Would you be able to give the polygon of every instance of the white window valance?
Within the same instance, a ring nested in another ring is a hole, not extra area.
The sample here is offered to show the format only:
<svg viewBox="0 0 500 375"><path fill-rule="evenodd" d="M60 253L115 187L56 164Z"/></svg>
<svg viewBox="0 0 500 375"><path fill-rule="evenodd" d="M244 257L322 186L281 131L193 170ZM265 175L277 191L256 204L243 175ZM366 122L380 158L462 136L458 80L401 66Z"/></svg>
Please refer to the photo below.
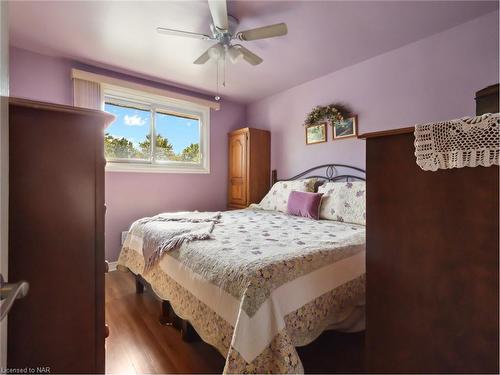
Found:
<svg viewBox="0 0 500 375"><path fill-rule="evenodd" d="M446 169L468 167L499 165L500 149L500 113L494 114L485 114L481 116L464 118L440 122L415 125L415 154L417 163L423 170L434 171L438 169Z"/></svg>
<svg viewBox="0 0 500 375"><path fill-rule="evenodd" d="M108 86L131 90L133 91L146 93L166 98L171 101L177 102L182 105L185 104L192 104L210 108L216 110L220 110L220 103L190 95L183 94L173 91L158 88L125 80L76 69L72 69L71 74L74 83L74 87L80 85L79 81L84 81L96 83L100 86L100 92L102 92L103 87ZM87 99L92 100L91 98L83 99L82 97L83 103L87 104ZM86 91L85 85L82 84L82 92ZM77 94L85 98L86 94ZM75 106L77 101L75 94ZM87 107L91 109L95 107Z"/></svg>

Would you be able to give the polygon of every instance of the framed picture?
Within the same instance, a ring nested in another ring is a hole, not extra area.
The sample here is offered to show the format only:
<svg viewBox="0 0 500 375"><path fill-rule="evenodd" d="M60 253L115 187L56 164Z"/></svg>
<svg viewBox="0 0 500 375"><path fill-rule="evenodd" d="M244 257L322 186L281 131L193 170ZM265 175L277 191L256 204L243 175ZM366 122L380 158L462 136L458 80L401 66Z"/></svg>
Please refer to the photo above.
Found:
<svg viewBox="0 0 500 375"><path fill-rule="evenodd" d="M306 126L305 133L306 131L306 144L315 144L320 143L327 142L327 124L325 123L320 123L322 124L312 125Z"/></svg>
<svg viewBox="0 0 500 375"><path fill-rule="evenodd" d="M357 136L357 116L352 116L344 120L333 124L333 140L339 139L348 138Z"/></svg>

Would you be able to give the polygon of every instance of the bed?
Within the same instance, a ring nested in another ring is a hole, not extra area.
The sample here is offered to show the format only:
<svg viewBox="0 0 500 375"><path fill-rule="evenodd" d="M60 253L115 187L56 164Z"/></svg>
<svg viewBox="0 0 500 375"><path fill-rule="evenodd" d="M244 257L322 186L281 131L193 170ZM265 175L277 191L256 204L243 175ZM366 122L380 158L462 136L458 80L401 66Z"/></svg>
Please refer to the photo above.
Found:
<svg viewBox="0 0 500 375"><path fill-rule="evenodd" d="M146 282L160 299L167 301L178 316L191 324L202 339L216 348L226 359L224 373L303 373L303 366L294 347L309 344L326 329L334 329L346 332L356 332L364 329L365 274L365 230L363 225L331 220L313 220L255 206L247 209L222 212L209 240L187 242L163 255L160 260L146 271L142 239L132 230L126 238L118 262L119 268L129 270ZM353 167L331 164L313 168L288 180L293 181L301 179L307 175L320 181L337 181L364 180L363 171ZM339 174L341 167L355 173ZM325 175L313 175L323 169Z"/></svg>

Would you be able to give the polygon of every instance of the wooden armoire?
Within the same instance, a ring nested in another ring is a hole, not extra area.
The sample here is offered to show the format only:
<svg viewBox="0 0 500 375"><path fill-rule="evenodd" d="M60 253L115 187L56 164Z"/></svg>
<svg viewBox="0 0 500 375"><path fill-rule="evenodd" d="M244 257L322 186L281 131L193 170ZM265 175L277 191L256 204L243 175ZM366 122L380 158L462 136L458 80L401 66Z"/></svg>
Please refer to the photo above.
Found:
<svg viewBox="0 0 500 375"><path fill-rule="evenodd" d="M67 373L103 373L105 369L104 273L105 269L104 246L104 174L105 170L104 147L104 128L114 117L99 111L11 98L9 109L9 280L13 282L24 280L29 283L29 291L26 297L15 302L8 316L8 351L7 364L8 368L31 369L36 372Z"/></svg>
<svg viewBox="0 0 500 375"><path fill-rule="evenodd" d="M228 192L228 208L233 209L245 208L252 203L258 203L270 189L270 132L265 130L250 128L242 128L228 134L229 139L229 143L228 147L229 151Z"/></svg>
<svg viewBox="0 0 500 375"><path fill-rule="evenodd" d="M414 127L366 134L367 221L366 230L366 337L367 371L373 373L499 373L499 166L424 171L417 165L414 153ZM479 91L476 96L477 113L498 112L498 85Z"/></svg>

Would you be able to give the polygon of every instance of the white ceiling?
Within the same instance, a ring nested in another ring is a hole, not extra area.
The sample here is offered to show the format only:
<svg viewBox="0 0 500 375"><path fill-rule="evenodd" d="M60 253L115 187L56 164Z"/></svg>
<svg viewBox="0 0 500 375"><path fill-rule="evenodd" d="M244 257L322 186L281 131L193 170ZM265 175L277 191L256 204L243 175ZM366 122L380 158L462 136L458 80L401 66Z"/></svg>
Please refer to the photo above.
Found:
<svg viewBox="0 0 500 375"><path fill-rule="evenodd" d="M497 1L446 1L442 2L402 1L395 2L323 1L233 1L228 4L229 12L240 20L240 30L282 22L287 22L289 31L287 36L259 41L245 42L245 46L262 57L265 61L255 68L242 61L235 65L228 62L226 71L227 85L221 92L221 96L240 102L251 102L452 27L499 8ZM138 1L32 2L10 2L10 36L12 45L42 53L64 57L99 66L137 74L178 86L212 94L215 92L215 63L210 62L202 66L191 64L213 42L159 35L154 29L158 26L204 33L209 33L210 14L206 0L149 2Z"/></svg>

